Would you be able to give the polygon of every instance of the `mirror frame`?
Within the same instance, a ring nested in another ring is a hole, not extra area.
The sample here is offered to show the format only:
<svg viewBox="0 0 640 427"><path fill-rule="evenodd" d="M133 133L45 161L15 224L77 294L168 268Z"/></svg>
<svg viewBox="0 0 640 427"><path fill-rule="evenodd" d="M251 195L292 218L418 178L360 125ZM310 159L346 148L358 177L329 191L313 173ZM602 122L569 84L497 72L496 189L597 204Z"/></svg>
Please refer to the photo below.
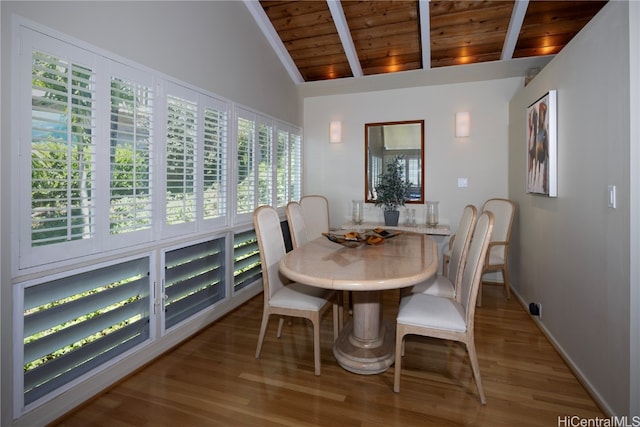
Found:
<svg viewBox="0 0 640 427"><path fill-rule="evenodd" d="M382 122L374 123L365 123L365 202L370 203L375 203L375 200L372 196L373 192L373 188L370 188L369 182L373 183L376 176L370 176L370 169L369 138L370 128L375 127L394 126L398 126L410 124L419 124L421 129L419 145L420 157L420 177L421 183L418 198L405 201L405 203L410 203L419 204L424 203L424 143L425 137L424 120L411 120L407 121Z"/></svg>

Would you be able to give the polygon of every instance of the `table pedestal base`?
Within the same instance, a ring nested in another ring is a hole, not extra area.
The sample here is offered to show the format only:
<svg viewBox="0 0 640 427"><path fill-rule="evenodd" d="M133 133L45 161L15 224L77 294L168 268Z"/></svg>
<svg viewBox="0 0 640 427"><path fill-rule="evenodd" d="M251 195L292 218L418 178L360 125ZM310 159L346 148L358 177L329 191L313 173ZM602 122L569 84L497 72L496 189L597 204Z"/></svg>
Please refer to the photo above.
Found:
<svg viewBox="0 0 640 427"><path fill-rule="evenodd" d="M377 374L385 371L394 363L395 329L395 321L383 321L381 308L382 292L378 291L360 291L352 293L353 301L353 320L343 327L334 345L334 355L341 366L348 371L360 374Z"/></svg>
<svg viewBox="0 0 640 427"><path fill-rule="evenodd" d="M393 321L384 321L384 333L382 342L379 346L371 348L356 346L351 338L353 329L352 321L345 325L334 345L333 352L338 363L345 369L354 373L367 375L385 372L394 362L395 358L394 350L395 340L395 325Z"/></svg>

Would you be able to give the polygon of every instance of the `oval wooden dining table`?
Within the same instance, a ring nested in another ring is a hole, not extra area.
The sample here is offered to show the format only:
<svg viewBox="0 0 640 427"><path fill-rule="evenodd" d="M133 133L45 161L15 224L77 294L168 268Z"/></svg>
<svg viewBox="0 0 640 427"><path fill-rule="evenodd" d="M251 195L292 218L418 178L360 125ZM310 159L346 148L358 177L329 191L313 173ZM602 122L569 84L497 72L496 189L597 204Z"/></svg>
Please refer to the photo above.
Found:
<svg viewBox="0 0 640 427"><path fill-rule="evenodd" d="M438 254L436 242L427 235L412 233L403 233L376 245L365 245L355 248L346 247L323 237L316 238L288 253L281 259L279 271L290 280L312 286L343 291L353 291L353 315L351 321L346 323L334 345L333 351L337 361L345 370L360 374L377 374L385 371L394 363L395 320L382 318L382 291L412 286L435 275L438 267Z"/></svg>

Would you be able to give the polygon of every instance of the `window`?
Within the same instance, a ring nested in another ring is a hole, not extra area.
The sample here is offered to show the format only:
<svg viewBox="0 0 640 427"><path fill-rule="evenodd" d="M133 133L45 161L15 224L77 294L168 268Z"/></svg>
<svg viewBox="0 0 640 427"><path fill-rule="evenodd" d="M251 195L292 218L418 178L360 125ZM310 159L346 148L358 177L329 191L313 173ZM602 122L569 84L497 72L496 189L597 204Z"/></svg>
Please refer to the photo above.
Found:
<svg viewBox="0 0 640 427"><path fill-rule="evenodd" d="M95 75L92 69L57 56L34 50L32 54L31 167L31 247L92 238L95 234L94 188L95 166L94 162L95 120L94 85Z"/></svg>
<svg viewBox="0 0 640 427"><path fill-rule="evenodd" d="M228 116L226 104L220 103L214 103L210 98L204 110L203 167L203 212L204 220L224 219L227 213L227 198L228 194L227 187L227 178Z"/></svg>
<svg viewBox="0 0 640 427"><path fill-rule="evenodd" d="M300 130L159 73L57 34L47 37L49 30L18 19L16 38L20 39L12 53L15 90L12 100L18 119L12 126L12 183L17 183L11 199L20 254L12 257L14 296L15 416L52 398L147 342L163 339L162 333L232 297L235 292L253 285L261 276L259 254L250 215L258 204L284 204L300 195ZM231 216L229 206L239 215Z"/></svg>
<svg viewBox="0 0 640 427"><path fill-rule="evenodd" d="M274 173L273 164L273 126L265 123L260 123L258 127L258 157L257 161L258 171L258 205L273 205L273 177Z"/></svg>
<svg viewBox="0 0 640 427"><path fill-rule="evenodd" d="M169 329L182 321L221 300L225 295L225 238L220 238L166 252L165 257L164 303L165 329Z"/></svg>
<svg viewBox="0 0 640 427"><path fill-rule="evenodd" d="M152 170L151 166L152 156L152 122L153 94L150 87L119 77L111 76L110 143L110 234L119 234L148 229L152 227Z"/></svg>
<svg viewBox="0 0 640 427"><path fill-rule="evenodd" d="M255 159L255 140L256 126L255 122L248 118L242 117L238 115L237 120L237 179L236 186L237 190L236 205L236 214L248 214L252 213L256 206L255 185L256 187L256 173L254 165Z"/></svg>
<svg viewBox="0 0 640 427"><path fill-rule="evenodd" d="M149 338L149 296L151 279L148 256L62 277L44 282L25 285L23 296L23 361L24 369L23 382L24 404L28 405L55 389L66 386L73 380L141 343Z"/></svg>
<svg viewBox="0 0 640 427"><path fill-rule="evenodd" d="M254 229L234 234L234 291L238 291L262 277L260 257L256 235Z"/></svg>
<svg viewBox="0 0 640 427"><path fill-rule="evenodd" d="M251 214L259 205L274 205L278 207L284 207L290 200L298 200L301 196L301 141L300 132L288 126L244 109L237 109L237 126L238 144L237 148L238 192L236 213L240 218L244 214Z"/></svg>
<svg viewBox="0 0 640 427"><path fill-rule="evenodd" d="M289 128L285 125L279 125L277 133L277 155L276 159L277 189L277 207L284 207L290 200L299 200L301 196L301 138L299 133Z"/></svg>
<svg viewBox="0 0 640 427"><path fill-rule="evenodd" d="M195 221L195 151L197 135L197 104L188 100L170 95L167 98L166 170L166 224L177 224Z"/></svg>

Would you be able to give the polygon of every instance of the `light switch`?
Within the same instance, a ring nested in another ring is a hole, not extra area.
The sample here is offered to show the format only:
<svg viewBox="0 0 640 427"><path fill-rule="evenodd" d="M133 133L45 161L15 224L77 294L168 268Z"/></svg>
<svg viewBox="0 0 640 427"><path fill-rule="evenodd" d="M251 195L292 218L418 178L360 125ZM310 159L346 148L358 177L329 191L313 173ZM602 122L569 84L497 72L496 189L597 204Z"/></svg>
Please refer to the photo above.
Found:
<svg viewBox="0 0 640 427"><path fill-rule="evenodd" d="M609 185L608 188L608 207L611 208L616 208L616 186L614 185Z"/></svg>
<svg viewBox="0 0 640 427"><path fill-rule="evenodd" d="M458 178L458 188L467 188L468 186L468 182L467 178Z"/></svg>

